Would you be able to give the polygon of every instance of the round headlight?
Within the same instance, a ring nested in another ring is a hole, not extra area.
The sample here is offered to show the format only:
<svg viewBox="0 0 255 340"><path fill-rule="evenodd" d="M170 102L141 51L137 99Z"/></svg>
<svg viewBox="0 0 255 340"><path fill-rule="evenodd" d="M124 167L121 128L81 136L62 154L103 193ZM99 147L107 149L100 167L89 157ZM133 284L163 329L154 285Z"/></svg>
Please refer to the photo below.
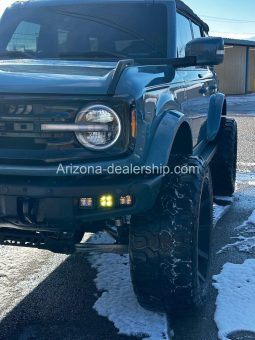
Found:
<svg viewBox="0 0 255 340"><path fill-rule="evenodd" d="M118 139L121 133L121 124L120 119L116 113L110 108L106 106L102 105L93 105L84 108L79 112L76 118L76 124L88 126L88 131L76 132L76 136L79 142L85 147L89 149L96 150L104 150L114 145Z"/></svg>

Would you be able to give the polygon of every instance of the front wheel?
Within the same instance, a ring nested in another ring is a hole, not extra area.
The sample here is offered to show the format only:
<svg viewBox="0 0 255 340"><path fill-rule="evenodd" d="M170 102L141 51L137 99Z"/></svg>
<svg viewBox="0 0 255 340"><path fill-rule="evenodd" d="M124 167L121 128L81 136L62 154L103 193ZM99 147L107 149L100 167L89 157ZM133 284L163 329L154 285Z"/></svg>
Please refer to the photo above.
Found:
<svg viewBox="0 0 255 340"><path fill-rule="evenodd" d="M212 214L213 198L210 172L201 159L193 157L175 156L171 163L172 170L177 166L186 169L191 169L191 173L170 175L166 177L154 208L145 214L133 217L130 233L130 260L131 276L134 290L139 302L143 307L154 310L165 310L172 312L184 311L187 307L200 307L205 300L209 283L210 251L210 245L212 225Z"/></svg>

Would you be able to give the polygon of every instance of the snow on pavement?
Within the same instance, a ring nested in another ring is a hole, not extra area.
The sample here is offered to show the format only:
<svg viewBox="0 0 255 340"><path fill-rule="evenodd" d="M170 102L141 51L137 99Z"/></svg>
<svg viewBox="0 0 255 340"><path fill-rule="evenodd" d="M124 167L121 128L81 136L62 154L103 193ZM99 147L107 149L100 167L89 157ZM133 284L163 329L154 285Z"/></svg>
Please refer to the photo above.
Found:
<svg viewBox="0 0 255 340"><path fill-rule="evenodd" d="M253 103L255 102L255 98L254 94L249 94L245 95L233 95L227 96L227 101L228 105L235 105L240 104L244 105L248 103L254 104Z"/></svg>
<svg viewBox="0 0 255 340"><path fill-rule="evenodd" d="M249 227L250 224L254 224L255 226L255 209L249 217L248 220L244 222L241 226L235 228L238 229L243 229L243 227L246 231L248 226ZM254 232L255 230L255 229L253 230Z"/></svg>
<svg viewBox="0 0 255 340"><path fill-rule="evenodd" d="M1 295L0 304L0 321L25 297L29 294L57 268L60 264L64 262L67 257L66 255L58 254L53 254L47 251L29 248L23 248L7 246L0 246L0 297Z"/></svg>
<svg viewBox="0 0 255 340"><path fill-rule="evenodd" d="M232 238L234 242L231 243L224 246L217 254L221 254L222 252L230 250L234 248L241 252L252 253L255 248L255 209L247 220L242 223L243 224L235 228L239 233L238 236ZM249 188L248 191L246 188L245 192L237 192L235 195L236 199L239 200L239 207L243 209L250 208L254 209L255 205L254 203L255 197L255 189L254 191L255 183L255 174L251 172L252 173L240 173L240 171L237 175L237 190L244 184L248 184Z"/></svg>
<svg viewBox="0 0 255 340"><path fill-rule="evenodd" d="M238 162L237 165L238 171L243 172L250 172L254 170L255 170L255 162Z"/></svg>
<svg viewBox="0 0 255 340"><path fill-rule="evenodd" d="M255 210L254 210L247 220L241 225L235 228L236 230L240 232L240 233L237 237L231 238L237 240L236 242L226 245L217 253L219 254L232 248L237 248L238 250L242 252L253 253L255 246Z"/></svg>
<svg viewBox="0 0 255 340"><path fill-rule="evenodd" d="M234 247L238 249L240 252L244 252L252 254L255 247L255 236L249 237L241 236L239 236L235 238L237 241L231 244L229 244L223 247L217 254L221 254L221 253Z"/></svg>
<svg viewBox="0 0 255 340"><path fill-rule="evenodd" d="M254 102L255 104L255 95L253 94L249 94L247 95L231 96L227 96L227 98L228 114L232 115L233 114L237 114L254 115L255 113Z"/></svg>
<svg viewBox="0 0 255 340"><path fill-rule="evenodd" d="M221 273L212 277L215 281L214 286L218 291L216 303L215 321L218 328L218 335L221 340L227 340L229 335L239 331L246 331L255 332L255 305L254 301L255 293L255 260L247 260L242 264L233 264L229 263L225 264Z"/></svg>
<svg viewBox="0 0 255 340"><path fill-rule="evenodd" d="M132 288L131 280L129 270L129 260L128 255L121 256L114 254L92 254L89 259L91 266L97 270L97 276L95 281L97 288L102 294L96 302L94 306L99 315L106 317L112 322L121 334L137 336L152 340L168 339L167 330L167 319L165 315L148 311L142 308L138 303ZM99 233L92 238L91 242L96 243L113 243L111 237L104 233Z"/></svg>
<svg viewBox="0 0 255 340"><path fill-rule="evenodd" d="M241 264L226 263L223 267L221 273L213 277L215 283L212 285L218 290L218 294L216 302L216 310L214 318L218 328L218 335L220 340L227 340L232 335L239 332L251 332L255 338L255 305L254 301L255 291L255 260L251 259ZM239 209L253 211L243 223L234 229L239 233L236 242L223 247L220 252L235 248L237 250L251 253L255 246L255 212L254 208L255 186L255 174L247 170L247 174L242 173L238 173L237 178L237 192L235 196L239 205ZM244 191L239 189L243 186L249 184ZM248 164L254 169L254 163ZM241 165L245 168L245 164Z"/></svg>
<svg viewBox="0 0 255 340"><path fill-rule="evenodd" d="M94 254L90 256L89 260L93 268L97 269L97 276L95 281L97 288L102 294L96 302L94 306L99 315L106 317L112 322L119 331L120 334L142 336L152 340L168 339L167 328L167 320L165 315L148 311L142 308L138 303L133 290L129 270L129 260L128 255L122 256L114 254ZM229 208L229 206L221 206L214 204L214 225L220 220ZM92 237L90 242L95 243L112 243L113 239L105 233L99 233Z"/></svg>
<svg viewBox="0 0 255 340"><path fill-rule="evenodd" d="M255 184L255 173L251 172L246 172L248 173L238 173L237 176L237 186L240 183L245 183L251 186L254 186Z"/></svg>

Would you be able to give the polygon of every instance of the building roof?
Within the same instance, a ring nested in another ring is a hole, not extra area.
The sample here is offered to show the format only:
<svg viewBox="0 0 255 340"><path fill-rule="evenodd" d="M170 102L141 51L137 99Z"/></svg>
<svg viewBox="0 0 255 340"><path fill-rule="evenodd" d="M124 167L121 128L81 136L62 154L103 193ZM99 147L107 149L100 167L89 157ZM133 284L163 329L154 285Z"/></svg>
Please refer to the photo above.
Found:
<svg viewBox="0 0 255 340"><path fill-rule="evenodd" d="M224 38L225 45L243 46L251 47L255 47L255 41L249 40L234 39Z"/></svg>

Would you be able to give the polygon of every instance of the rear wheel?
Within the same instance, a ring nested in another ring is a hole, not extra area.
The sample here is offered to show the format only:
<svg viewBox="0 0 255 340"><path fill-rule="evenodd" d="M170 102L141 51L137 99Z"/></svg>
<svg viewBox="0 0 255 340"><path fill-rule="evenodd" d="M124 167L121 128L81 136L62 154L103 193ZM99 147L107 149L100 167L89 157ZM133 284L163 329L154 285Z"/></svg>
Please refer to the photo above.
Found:
<svg viewBox="0 0 255 340"><path fill-rule="evenodd" d="M225 196L232 196L235 190L236 175L237 163L237 124L235 120L224 117L223 116L221 125L221 129L217 138L218 149L211 163L211 168L213 187L214 195Z"/></svg>
<svg viewBox="0 0 255 340"><path fill-rule="evenodd" d="M210 243L212 224L212 211L213 199L210 172L200 159L193 157L176 156L171 163L172 170L177 166L196 169L194 173L169 175L165 180L154 208L146 214L134 217L130 230L130 258L132 283L138 300L142 306L149 309L166 310L170 312L182 311L188 307L198 307L202 305L205 299L209 282L210 252Z"/></svg>

